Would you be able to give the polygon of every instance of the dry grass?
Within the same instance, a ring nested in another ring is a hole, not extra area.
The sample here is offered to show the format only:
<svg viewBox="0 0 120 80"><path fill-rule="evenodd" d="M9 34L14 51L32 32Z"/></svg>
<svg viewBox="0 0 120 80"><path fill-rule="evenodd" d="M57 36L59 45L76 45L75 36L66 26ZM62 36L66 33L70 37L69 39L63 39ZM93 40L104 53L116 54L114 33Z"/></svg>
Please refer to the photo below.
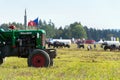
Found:
<svg viewBox="0 0 120 80"><path fill-rule="evenodd" d="M27 59L12 57L6 58L6 60L0 67L0 72L1 70L0 76L0 80L119 80L120 78L120 52L118 51L111 51L113 52L107 51L102 50L104 49L99 48L99 45L97 45L97 49L92 49L94 50L87 51L87 49L78 49L77 50L76 45L71 45L73 46L69 49L67 48L61 49L57 49L58 56L57 54L56 60L55 58L54 60L54 66L47 68L32 68L27 66Z"/></svg>

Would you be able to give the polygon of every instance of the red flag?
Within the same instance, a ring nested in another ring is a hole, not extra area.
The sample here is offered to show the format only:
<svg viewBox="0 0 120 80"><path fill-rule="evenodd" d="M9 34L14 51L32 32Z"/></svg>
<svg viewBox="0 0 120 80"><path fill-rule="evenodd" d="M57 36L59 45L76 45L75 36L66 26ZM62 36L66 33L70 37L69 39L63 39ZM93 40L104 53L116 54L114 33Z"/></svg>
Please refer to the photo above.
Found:
<svg viewBox="0 0 120 80"><path fill-rule="evenodd" d="M36 26L35 22L31 21L29 21L28 24L28 26Z"/></svg>
<svg viewBox="0 0 120 80"><path fill-rule="evenodd" d="M34 19L36 20L30 21L28 22L28 26L37 26L38 24L38 18Z"/></svg>

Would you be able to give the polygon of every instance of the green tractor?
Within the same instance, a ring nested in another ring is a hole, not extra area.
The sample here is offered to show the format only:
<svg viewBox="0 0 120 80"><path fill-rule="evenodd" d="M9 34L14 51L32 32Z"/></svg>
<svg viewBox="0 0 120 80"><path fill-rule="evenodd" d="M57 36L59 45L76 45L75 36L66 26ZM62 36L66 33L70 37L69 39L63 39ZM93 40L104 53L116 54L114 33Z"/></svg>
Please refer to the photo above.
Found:
<svg viewBox="0 0 120 80"><path fill-rule="evenodd" d="M52 66L53 64L53 58L57 57L56 56L56 50L54 49L46 49L45 44L46 46L45 41L45 37L46 33L45 31L41 29L39 30L16 30L12 29L6 30L2 28L0 28L0 66L3 62L5 57L15 56L23 58L27 58L27 63L29 67L45 67Z"/></svg>

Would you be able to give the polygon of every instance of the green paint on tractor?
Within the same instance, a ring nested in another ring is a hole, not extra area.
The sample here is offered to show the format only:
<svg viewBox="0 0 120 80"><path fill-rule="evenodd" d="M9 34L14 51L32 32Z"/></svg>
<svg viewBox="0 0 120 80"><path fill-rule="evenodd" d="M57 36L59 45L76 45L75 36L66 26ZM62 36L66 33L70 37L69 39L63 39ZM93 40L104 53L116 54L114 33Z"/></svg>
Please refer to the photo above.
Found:
<svg viewBox="0 0 120 80"><path fill-rule="evenodd" d="M15 30L13 29L5 30L2 28L0 28L0 64L4 63L3 62L3 59L6 57L12 56L16 56L21 57L28 58L28 66L39 67L48 67L49 65L53 65L53 58L57 57L56 56L56 50L54 49L46 49L45 39L46 33L45 31L41 29L39 30Z"/></svg>

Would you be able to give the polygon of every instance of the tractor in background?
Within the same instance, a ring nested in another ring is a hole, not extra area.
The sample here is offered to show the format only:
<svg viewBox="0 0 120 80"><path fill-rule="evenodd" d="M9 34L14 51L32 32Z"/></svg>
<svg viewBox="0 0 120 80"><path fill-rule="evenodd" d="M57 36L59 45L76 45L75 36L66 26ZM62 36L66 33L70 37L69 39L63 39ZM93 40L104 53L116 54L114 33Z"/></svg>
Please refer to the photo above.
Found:
<svg viewBox="0 0 120 80"><path fill-rule="evenodd" d="M101 45L101 46L105 51L109 49L110 51L114 50L118 50L116 49L120 50L120 45L119 41L104 41Z"/></svg>

